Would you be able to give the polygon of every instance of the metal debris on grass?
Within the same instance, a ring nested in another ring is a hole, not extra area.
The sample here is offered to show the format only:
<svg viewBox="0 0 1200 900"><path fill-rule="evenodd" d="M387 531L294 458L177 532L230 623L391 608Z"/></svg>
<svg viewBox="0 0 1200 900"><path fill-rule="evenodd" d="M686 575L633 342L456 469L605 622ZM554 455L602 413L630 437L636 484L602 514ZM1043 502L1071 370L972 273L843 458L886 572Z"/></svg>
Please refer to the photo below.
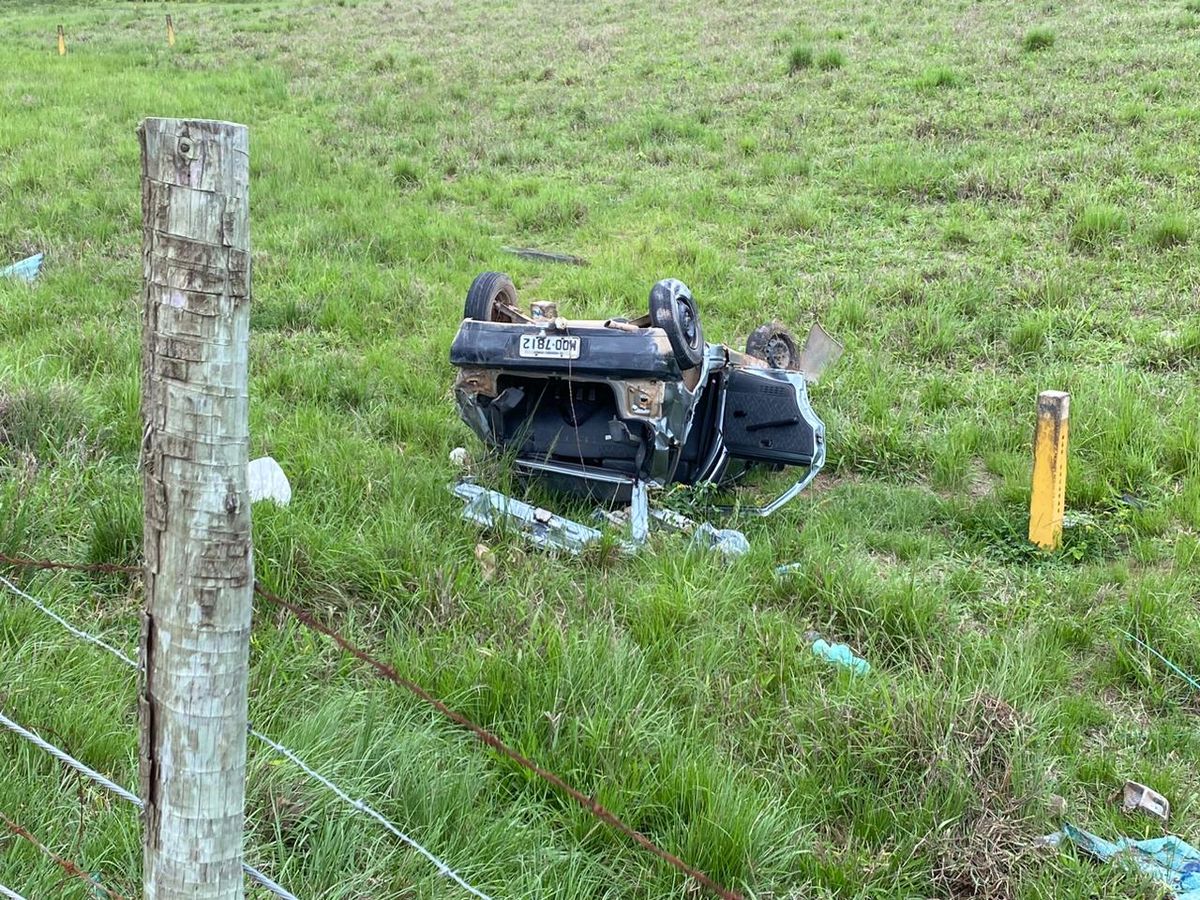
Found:
<svg viewBox="0 0 1200 900"><path fill-rule="evenodd" d="M1169 801L1162 795L1145 785L1131 781L1125 781L1122 792L1122 807L1125 812L1139 810L1165 823L1169 820L1170 810Z"/></svg>
<svg viewBox="0 0 1200 900"><path fill-rule="evenodd" d="M498 528L505 524L516 527L535 545L551 550L559 550L578 555L590 544L600 540L603 534L598 530L554 514L547 510L469 482L462 482L452 486L452 491L467 503L462 516L486 528Z"/></svg>
<svg viewBox="0 0 1200 900"><path fill-rule="evenodd" d="M602 537L601 531L496 491L486 489L468 480L451 486L451 490L467 503L463 513L464 518L486 528L496 528L506 523L516 528L535 545L551 550L578 554ZM648 539L651 520L691 535L691 545L717 551L727 556L739 556L749 551L749 543L744 534L736 529L718 529L708 523L698 524L673 511L650 509L645 494L638 494L627 511L596 510L595 517L616 527L629 529L629 538L619 541L622 552L634 554Z"/></svg>
<svg viewBox="0 0 1200 900"><path fill-rule="evenodd" d="M502 247L502 251L530 260L560 263L579 266L587 266L591 264L585 259L574 255L540 250L533 248Z"/></svg>
<svg viewBox="0 0 1200 900"><path fill-rule="evenodd" d="M30 283L34 282L40 273L42 266L44 254L40 252L10 265L0 270L0 277L11 277Z"/></svg>
<svg viewBox="0 0 1200 900"><path fill-rule="evenodd" d="M714 550L728 557L742 556L751 550L748 540L741 531L734 529L719 529L708 523L701 523L693 530L690 545L710 550Z"/></svg>
<svg viewBox="0 0 1200 900"><path fill-rule="evenodd" d="M698 523L677 511L665 508L657 508L649 510L649 516L655 521L673 530L691 535L690 546L719 552L730 557L745 555L750 549L749 541L741 530L726 528L717 528L709 523Z"/></svg>

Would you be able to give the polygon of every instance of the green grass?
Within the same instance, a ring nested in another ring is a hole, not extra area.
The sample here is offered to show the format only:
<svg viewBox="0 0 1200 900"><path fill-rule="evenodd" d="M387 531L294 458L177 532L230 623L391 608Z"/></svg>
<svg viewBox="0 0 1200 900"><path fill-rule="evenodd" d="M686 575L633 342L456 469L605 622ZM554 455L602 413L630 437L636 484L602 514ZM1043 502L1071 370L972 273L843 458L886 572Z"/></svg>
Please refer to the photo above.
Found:
<svg viewBox="0 0 1200 900"><path fill-rule="evenodd" d="M961 78L953 69L945 66L933 66L923 71L917 81L917 86L922 89L932 89L954 87L961 85Z"/></svg>
<svg viewBox="0 0 1200 900"><path fill-rule="evenodd" d="M140 205L136 123L147 114L228 118L251 126L253 260L251 453L276 456L293 480L293 505L254 511L259 575L609 806L659 843L753 897L1138 897L1136 879L1072 853L1030 853L1033 840L1057 827L1051 798L1065 797L1070 821L1105 835L1157 833L1150 821L1122 816L1110 799L1126 777L1149 783L1172 800L1172 832L1200 841L1194 694L1119 631L1134 630L1188 670L1200 673L1200 397L1195 295L1200 259L1192 223L1200 94L1193 14L1180 5L925 4L919 16L820 0L801 9L680 1L661 8L621 0L603 6L262 2L173 5L179 44L167 51L160 8L115 2L7 5L0 68L0 264L44 249L46 273L34 288L0 281L0 552L123 563L140 555ZM568 316L642 315L654 281L675 275L693 287L709 338L738 346L761 321L821 322L846 344L846 357L811 393L829 429L829 466L810 494L774 519L743 521L752 553L724 563L662 535L638 558L547 559L510 535L482 534L460 520L449 450L481 451L454 413L447 353L471 278L486 268L510 272L524 300L555 299ZM256 611L250 705L257 726L302 751L497 898L675 898L689 889L660 864L266 607ZM251 746L248 857L305 898L462 897L424 862L291 769ZM0 600L0 707L128 786L137 782L134 679L15 600ZM129 897L140 893L137 820L13 738L0 735L0 808ZM1053 387L1072 391L1066 550L1049 559L1025 542L1035 394ZM126 579L39 574L22 582L61 612L130 652L137 646L140 586ZM3 843L0 881L32 898L87 895L22 843ZM810 629L849 644L873 666L867 679L828 669L806 647ZM536 246L585 256L587 268L539 263L504 254L502 246ZM1059 39L1051 53L1025 54L1017 22ZM68 31L69 55L52 50L57 23ZM771 569L795 560L802 572L778 581Z"/></svg>
<svg viewBox="0 0 1200 900"><path fill-rule="evenodd" d="M789 72L794 73L801 70L809 68L813 65L814 59L814 52L811 46L803 44L792 47L789 56Z"/></svg>
<svg viewBox="0 0 1200 900"><path fill-rule="evenodd" d="M1149 239L1153 246L1162 249L1166 249L1186 244L1191 240L1192 230L1189 220L1181 214L1175 213L1168 213L1159 218L1150 228Z"/></svg>
<svg viewBox="0 0 1200 900"><path fill-rule="evenodd" d="M1073 219L1070 230L1069 243L1075 249L1098 250L1110 244L1129 228L1126 214L1119 208L1105 204L1090 204L1081 208Z"/></svg>
<svg viewBox="0 0 1200 900"><path fill-rule="evenodd" d="M815 61L817 68L823 71L829 71L842 68L845 64L845 54L838 48L829 48L822 51L816 56Z"/></svg>
<svg viewBox="0 0 1200 900"><path fill-rule="evenodd" d="M1039 26L1027 31L1022 40L1022 46L1026 51L1033 52L1048 49L1054 45L1056 38L1055 33L1047 27Z"/></svg>

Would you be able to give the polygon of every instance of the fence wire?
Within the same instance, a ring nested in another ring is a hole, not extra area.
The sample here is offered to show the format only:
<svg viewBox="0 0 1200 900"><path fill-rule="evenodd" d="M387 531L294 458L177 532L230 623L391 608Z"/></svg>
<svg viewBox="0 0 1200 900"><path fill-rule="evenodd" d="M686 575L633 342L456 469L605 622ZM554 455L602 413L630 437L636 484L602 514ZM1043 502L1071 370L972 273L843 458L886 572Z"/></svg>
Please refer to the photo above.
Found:
<svg viewBox="0 0 1200 900"><path fill-rule="evenodd" d="M344 650L373 668L379 676L408 691L452 721L473 733L478 739L570 798L595 818L625 835L642 849L656 856L724 900L745 900L741 895L721 885L705 873L690 865L674 854L659 847L645 835L631 827L592 796L586 795L555 774L538 765L507 744L496 735L453 709L411 680L401 675L391 666L370 655L303 609L275 594L256 581L255 590L260 597L289 613L306 628L330 638Z"/></svg>
<svg viewBox="0 0 1200 900"><path fill-rule="evenodd" d="M467 882L447 864L371 806L362 800L352 798L350 794L306 763L295 751L273 740L255 728L249 727L250 735L297 766L302 772L332 792L351 807L375 820L405 844L433 864L443 876L450 879L470 894L483 900L493 899ZM28 601L37 609L77 638L106 651L128 667L139 670L138 664L125 653L97 636L74 626L32 595L13 584L10 580L0 575L0 583L15 595ZM265 886L270 879L247 866L248 873ZM19 564L19 560L0 556L0 563ZM38 738L39 746L48 752L54 752L49 744ZM85 774L89 777L104 779L101 775L89 769ZM132 795L124 798L140 805L141 801ZM38 569L50 568L46 561L39 561ZM110 783L114 790L123 791L119 786ZM58 758L70 766L66 759Z"/></svg>
<svg viewBox="0 0 1200 900"><path fill-rule="evenodd" d="M402 676L391 666L370 655L306 611L269 590L257 580L254 588L259 597L287 612L308 629L330 638L342 649L373 668L379 676L410 692L453 722L470 731L480 740L568 797L593 816L626 836L642 849L658 857L723 900L744 900L742 895L721 885L705 873L690 865L674 854L659 847L645 835L630 826L600 803L595 797L586 795L555 774L538 765L507 744L494 734L451 708L413 681ZM45 569L64 569L78 571L137 573L140 567L105 564L86 565L16 558L0 554L0 564ZM94 636L83 638L122 657L129 663L133 661ZM29 597L5 579L0 578L10 589ZM399 829L392 826L392 830L400 835ZM469 889L477 896L483 896L473 889ZM258 732L250 731L257 738Z"/></svg>
<svg viewBox="0 0 1200 900"><path fill-rule="evenodd" d="M142 800L135 795L89 767L61 749L21 726L0 712L0 724L14 733L46 752L85 777L141 810L143 806ZM243 871L254 881L284 900L300 900L249 864L243 863Z"/></svg>
<svg viewBox="0 0 1200 900"><path fill-rule="evenodd" d="M27 829L10 819L7 815L0 813L0 819L11 833L25 840L54 862L58 867L71 876L89 883L96 892L101 892L111 900L127 900L124 896L103 885L93 876L77 864L60 856L50 849ZM8 896L18 896L12 893Z"/></svg>

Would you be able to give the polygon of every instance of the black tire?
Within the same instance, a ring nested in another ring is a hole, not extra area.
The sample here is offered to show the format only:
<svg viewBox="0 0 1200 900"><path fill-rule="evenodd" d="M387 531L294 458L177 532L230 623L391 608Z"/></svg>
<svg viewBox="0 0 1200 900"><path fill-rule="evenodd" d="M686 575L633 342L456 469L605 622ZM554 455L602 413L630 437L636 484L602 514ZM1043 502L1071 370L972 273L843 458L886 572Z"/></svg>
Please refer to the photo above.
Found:
<svg viewBox="0 0 1200 900"><path fill-rule="evenodd" d="M759 327L747 338L746 353L764 361L773 369L791 369L798 363L799 353L794 336L788 330L778 323L768 323Z"/></svg>
<svg viewBox="0 0 1200 900"><path fill-rule="evenodd" d="M681 369L686 370L696 367L702 362L705 348L698 309L688 287L677 279L664 279L655 284L651 291L649 301L651 326L665 330L676 360Z"/></svg>
<svg viewBox="0 0 1200 900"><path fill-rule="evenodd" d="M515 307L518 302L517 292L510 278L503 273L485 272L476 277L469 288L464 306L464 318L482 321L496 321L509 322L513 320L500 308L501 304Z"/></svg>

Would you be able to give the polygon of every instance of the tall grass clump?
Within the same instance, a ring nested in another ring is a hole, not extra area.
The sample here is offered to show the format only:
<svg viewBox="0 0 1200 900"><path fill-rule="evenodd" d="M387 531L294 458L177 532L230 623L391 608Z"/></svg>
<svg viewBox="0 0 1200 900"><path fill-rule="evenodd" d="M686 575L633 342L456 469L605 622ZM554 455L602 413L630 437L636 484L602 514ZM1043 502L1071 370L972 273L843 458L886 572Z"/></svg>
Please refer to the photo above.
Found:
<svg viewBox="0 0 1200 900"><path fill-rule="evenodd" d="M957 73L949 67L941 66L934 66L924 70L918 79L917 84L918 88L927 90L932 89L957 86L962 82Z"/></svg>
<svg viewBox="0 0 1200 900"><path fill-rule="evenodd" d="M789 56L789 74L793 74L804 69L810 68L813 64L815 55L812 46L805 44L799 44L792 47Z"/></svg>
<svg viewBox="0 0 1200 900"><path fill-rule="evenodd" d="M69 442L82 436L86 428L86 416L81 403L77 396L64 386L47 387L25 387L10 394L0 391L0 460L4 459L6 447L31 454L41 461L49 461L66 448Z"/></svg>
<svg viewBox="0 0 1200 900"><path fill-rule="evenodd" d="M1039 26L1032 29L1026 33L1022 41L1022 45L1025 51L1034 52L1051 48L1055 42L1055 34L1049 29L1043 26Z"/></svg>
<svg viewBox="0 0 1200 900"><path fill-rule="evenodd" d="M799 200L793 200L784 206L780 219L780 224L783 234L811 233L817 232L821 225L821 214L810 205Z"/></svg>
<svg viewBox="0 0 1200 900"><path fill-rule="evenodd" d="M1171 213L1165 215L1150 228L1150 241L1153 246L1159 249L1167 249L1189 243L1191 236L1191 225L1185 217L1177 213Z"/></svg>
<svg viewBox="0 0 1200 900"><path fill-rule="evenodd" d="M1103 204L1091 204L1083 207L1077 214L1070 228L1069 243L1072 249L1083 250L1097 250L1109 243L1126 230L1128 223L1125 213L1117 207Z"/></svg>
<svg viewBox="0 0 1200 900"><path fill-rule="evenodd" d="M403 188L414 187L421 182L423 174L420 166L411 160L403 157L399 157L392 161L391 172L394 183Z"/></svg>
<svg viewBox="0 0 1200 900"><path fill-rule="evenodd" d="M816 66L823 71L829 71L839 69L843 67L845 63L845 55L839 48L831 48L821 52L816 59Z"/></svg>

